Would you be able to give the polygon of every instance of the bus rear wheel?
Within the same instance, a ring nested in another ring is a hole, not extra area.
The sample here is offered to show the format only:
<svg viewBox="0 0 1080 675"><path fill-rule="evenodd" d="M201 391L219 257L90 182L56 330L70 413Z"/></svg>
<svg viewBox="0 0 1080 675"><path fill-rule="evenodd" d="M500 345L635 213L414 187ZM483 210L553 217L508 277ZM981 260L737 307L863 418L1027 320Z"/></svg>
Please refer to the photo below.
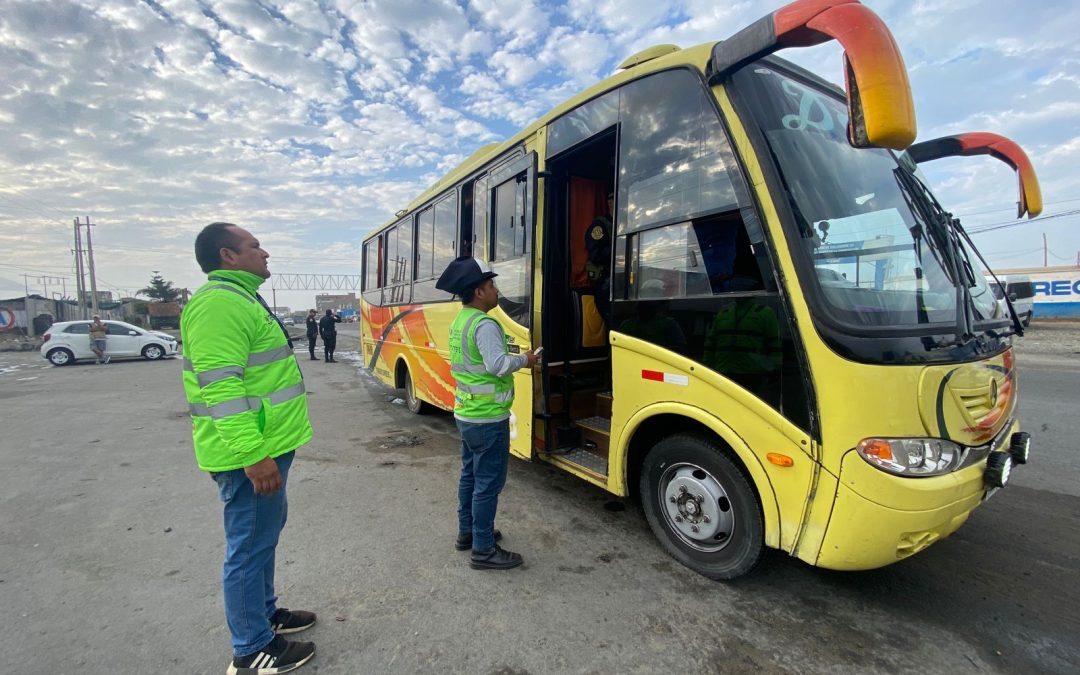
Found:
<svg viewBox="0 0 1080 675"><path fill-rule="evenodd" d="M406 369L405 376L405 385L406 403L409 410L414 414L423 415L431 412L432 406L419 398L416 393L414 383L410 371Z"/></svg>
<svg viewBox="0 0 1080 675"><path fill-rule="evenodd" d="M649 525L666 550L678 561L704 576L717 580L734 579L747 573L759 562L764 546L764 526L760 503L755 491L739 467L715 444L697 436L677 435L660 440L644 459L640 481L641 501Z"/></svg>

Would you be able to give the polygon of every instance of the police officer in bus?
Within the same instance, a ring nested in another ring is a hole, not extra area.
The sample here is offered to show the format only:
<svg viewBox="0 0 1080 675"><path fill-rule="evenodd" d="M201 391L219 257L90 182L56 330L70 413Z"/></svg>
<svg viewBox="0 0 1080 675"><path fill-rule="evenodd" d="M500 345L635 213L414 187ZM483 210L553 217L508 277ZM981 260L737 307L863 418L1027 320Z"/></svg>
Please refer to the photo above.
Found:
<svg viewBox="0 0 1080 675"><path fill-rule="evenodd" d="M476 569L509 569L522 565L523 559L520 554L502 549L497 543L502 534L493 527L499 496L505 483L509 453L511 409L514 397L513 373L519 369L534 366L539 358L533 351L514 355L508 353L508 339L502 326L487 313L498 305L498 291L493 281L496 274L482 262L467 255L452 261L438 281L435 288L459 295L463 307L450 327L449 340L451 371L456 383L454 414L461 438L462 467L459 482L458 535L454 547L461 552L471 548L470 566Z"/></svg>
<svg viewBox="0 0 1080 675"><path fill-rule="evenodd" d="M610 265L612 250L612 218L614 211L614 192L609 192L607 196L607 213L594 218L585 233L585 245L587 253L586 272L594 293L594 299L597 308L606 325L610 325Z"/></svg>

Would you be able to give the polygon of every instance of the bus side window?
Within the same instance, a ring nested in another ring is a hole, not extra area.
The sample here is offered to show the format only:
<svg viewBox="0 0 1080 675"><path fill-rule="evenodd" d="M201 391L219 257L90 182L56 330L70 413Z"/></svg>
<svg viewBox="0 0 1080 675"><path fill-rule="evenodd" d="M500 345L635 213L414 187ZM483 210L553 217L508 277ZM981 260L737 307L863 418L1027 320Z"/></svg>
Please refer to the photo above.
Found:
<svg viewBox="0 0 1080 675"><path fill-rule="evenodd" d="M434 209L430 207L417 214L417 258L415 280L425 280L430 278L435 274L433 265L434 257Z"/></svg>
<svg viewBox="0 0 1080 675"><path fill-rule="evenodd" d="M526 212L526 182L522 174L503 182L490 191L492 202L490 209L494 216L493 239L491 243L494 253L492 260L493 271L500 274L496 282L500 292L500 306L516 322L526 327L530 326L531 270L531 233Z"/></svg>
<svg viewBox="0 0 1080 675"><path fill-rule="evenodd" d="M383 236L380 235L365 242L363 246L363 275L362 294L365 301L376 306L381 305L382 265L381 255Z"/></svg>
<svg viewBox="0 0 1080 675"><path fill-rule="evenodd" d="M457 223L457 208L458 200L456 190L435 205L434 226L434 264L435 276L441 275L442 271L457 257L458 228Z"/></svg>
<svg viewBox="0 0 1080 675"><path fill-rule="evenodd" d="M488 224L488 204L487 175L479 177L475 182L473 192L474 198L471 237L471 255L482 260L490 260L490 252L487 246Z"/></svg>

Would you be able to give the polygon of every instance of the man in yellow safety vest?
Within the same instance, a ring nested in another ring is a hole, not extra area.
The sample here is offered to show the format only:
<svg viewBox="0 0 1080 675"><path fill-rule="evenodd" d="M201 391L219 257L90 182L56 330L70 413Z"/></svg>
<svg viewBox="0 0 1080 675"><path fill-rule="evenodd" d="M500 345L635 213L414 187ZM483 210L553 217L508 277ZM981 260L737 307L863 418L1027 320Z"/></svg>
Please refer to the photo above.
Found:
<svg viewBox="0 0 1080 675"><path fill-rule="evenodd" d="M462 256L453 261L442 274L436 287L459 296L464 306L451 325L449 339L452 374L456 382L454 415L462 440L462 468L459 483L459 533L454 547L461 552L471 548L470 566L476 569L508 569L519 566L523 561L521 555L503 549L496 543L502 536L493 526L499 495L505 483L510 441L510 411L514 397L513 372L520 369L534 366L539 358L534 351L514 355L508 354L507 337L500 324L486 313L498 306L498 291L492 279L496 276L483 262L468 256Z"/></svg>

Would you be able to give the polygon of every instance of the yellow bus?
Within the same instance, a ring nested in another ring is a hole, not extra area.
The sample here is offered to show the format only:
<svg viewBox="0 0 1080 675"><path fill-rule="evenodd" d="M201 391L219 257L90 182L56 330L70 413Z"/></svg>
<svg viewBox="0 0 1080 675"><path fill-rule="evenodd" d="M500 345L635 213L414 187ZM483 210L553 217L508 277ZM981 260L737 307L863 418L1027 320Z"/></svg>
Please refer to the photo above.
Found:
<svg viewBox="0 0 1080 675"><path fill-rule="evenodd" d="M410 410L452 409L454 385L449 366L448 327L462 304L433 286L448 262L465 253L484 259L499 274L500 306L491 311L509 335L511 351L544 346L542 368L515 374L511 453L523 459L548 463L612 493L637 499L656 537L677 560L709 578L730 579L749 572L767 546L825 568L852 570L884 566L912 555L957 529L978 504L1007 482L1012 465L1026 461L1029 441L1016 420L1017 388L1010 334L1015 330L972 261L975 253L903 151L917 135L905 66L890 33L877 16L854 0L800 0L767 16L726 40L685 49L662 44L629 57L614 75L558 106L506 142L483 147L363 240L362 343L364 362L385 384L404 389ZM844 46L844 90L771 54L777 50L832 40Z"/></svg>

